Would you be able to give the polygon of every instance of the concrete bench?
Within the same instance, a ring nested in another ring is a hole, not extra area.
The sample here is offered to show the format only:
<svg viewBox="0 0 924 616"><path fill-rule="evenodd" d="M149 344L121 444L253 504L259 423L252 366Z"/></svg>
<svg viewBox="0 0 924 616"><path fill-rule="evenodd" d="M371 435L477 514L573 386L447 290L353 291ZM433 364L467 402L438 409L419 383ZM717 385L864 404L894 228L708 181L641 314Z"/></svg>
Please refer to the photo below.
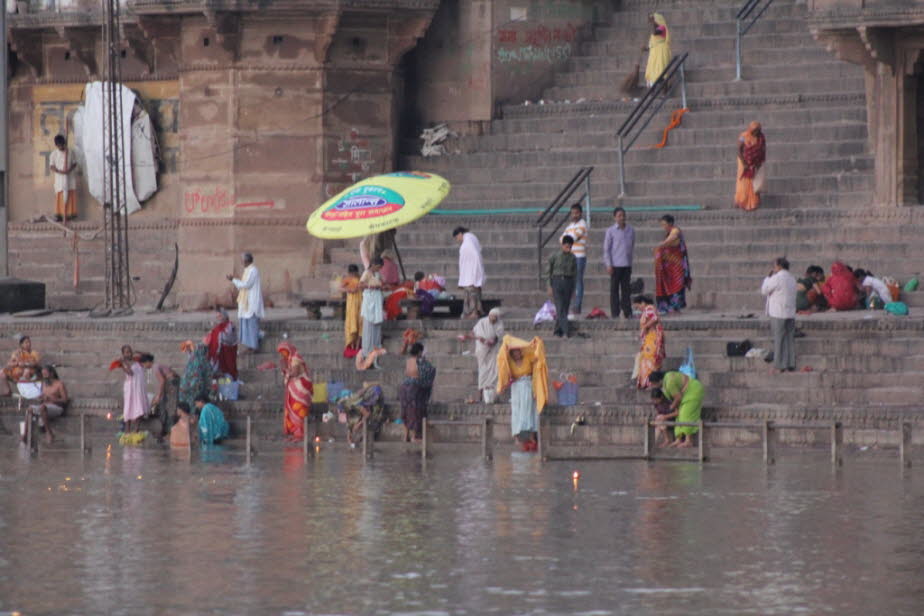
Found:
<svg viewBox="0 0 924 616"><path fill-rule="evenodd" d="M317 320L322 318L321 307L329 307L333 309L333 317L339 319L343 319L345 314L345 308L346 300L342 298L305 298L299 304L306 309L307 318L313 320Z"/></svg>
<svg viewBox="0 0 924 616"><path fill-rule="evenodd" d="M463 299L451 298L453 299L436 299L434 305L434 312L430 316L436 318L459 318L462 314L464 303ZM421 317L419 312L421 300L417 298L407 298L401 301L401 306L405 312L406 318L411 319L417 319ZM496 307L500 307L502 303L502 299L482 299L482 306L486 313ZM445 311L437 312L437 309L445 309Z"/></svg>

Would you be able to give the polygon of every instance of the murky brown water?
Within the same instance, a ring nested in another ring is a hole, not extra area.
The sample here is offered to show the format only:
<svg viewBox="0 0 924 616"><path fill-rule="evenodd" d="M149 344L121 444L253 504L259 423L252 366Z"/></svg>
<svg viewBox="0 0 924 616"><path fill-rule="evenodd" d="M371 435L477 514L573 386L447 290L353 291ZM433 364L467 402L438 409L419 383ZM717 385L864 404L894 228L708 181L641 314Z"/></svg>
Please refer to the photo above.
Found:
<svg viewBox="0 0 924 616"><path fill-rule="evenodd" d="M535 456L499 453L493 464L479 461L475 448L440 449L424 471L417 457L395 449L383 451L366 467L356 451L325 450L305 467L300 452L261 456L248 468L239 453L216 451L191 463L157 451L113 448L110 458L100 449L84 460L75 453L47 452L34 459L8 446L0 454L0 612L99 614L272 613L281 614L818 614L924 614L924 466L901 477L895 460L851 460L835 475L822 455L794 454L769 471L756 461L730 461L707 464L621 462L539 463ZM582 472L576 490L570 474Z"/></svg>

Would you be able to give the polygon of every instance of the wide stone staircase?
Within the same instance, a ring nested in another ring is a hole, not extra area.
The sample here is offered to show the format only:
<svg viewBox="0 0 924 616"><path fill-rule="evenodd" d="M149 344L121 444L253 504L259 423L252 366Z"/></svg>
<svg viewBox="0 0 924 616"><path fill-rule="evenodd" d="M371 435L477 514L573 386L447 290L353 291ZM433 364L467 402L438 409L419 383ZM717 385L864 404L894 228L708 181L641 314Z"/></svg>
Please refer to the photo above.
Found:
<svg viewBox="0 0 924 616"><path fill-rule="evenodd" d="M463 138L456 148L463 153L436 158L405 157L404 166L443 174L454 185L445 209L543 208L580 166L594 166L593 191L596 205L689 205L725 209L733 207L737 135L753 120L761 121L768 141L767 186L761 208L865 207L871 200L872 162L867 143L864 78L860 67L838 60L813 40L806 25L806 7L792 0L777 0L743 41L743 80L734 82L735 15L740 3L726 0L705 0L698 2L624 2L610 24L598 25L543 97L544 104L513 104L502 107L502 118L491 122L489 134ZM681 126L670 133L667 147L659 150L649 147L660 141L671 111L680 107L679 95L668 101L626 157L626 197L619 199L616 131L636 103L621 99L619 85L639 60L639 48L647 35L646 17L653 10L663 12L671 29L674 54L689 52L686 76L689 109Z"/></svg>

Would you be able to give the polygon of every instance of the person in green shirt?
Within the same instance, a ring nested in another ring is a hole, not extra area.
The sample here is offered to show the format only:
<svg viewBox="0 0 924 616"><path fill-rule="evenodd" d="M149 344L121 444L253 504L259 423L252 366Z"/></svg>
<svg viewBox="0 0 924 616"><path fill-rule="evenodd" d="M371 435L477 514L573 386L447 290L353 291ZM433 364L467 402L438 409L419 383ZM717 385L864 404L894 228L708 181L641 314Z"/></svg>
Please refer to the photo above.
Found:
<svg viewBox="0 0 924 616"><path fill-rule="evenodd" d="M656 422L673 421L681 423L695 423L700 421L705 390L701 382L678 371L671 371L667 372L655 371L649 377L650 388L659 388L666 399L670 401L669 412L657 415ZM699 429L694 426L674 426L674 433L675 439L670 447L693 447L693 436Z"/></svg>
<svg viewBox="0 0 924 616"><path fill-rule="evenodd" d="M571 299L575 286L577 274L577 264L576 257L571 253L574 242L573 236L566 235L561 238L561 252L555 255L549 260L548 275L549 286L548 291L549 298L554 301L556 309L556 319L554 335L558 337L571 336L568 312Z"/></svg>

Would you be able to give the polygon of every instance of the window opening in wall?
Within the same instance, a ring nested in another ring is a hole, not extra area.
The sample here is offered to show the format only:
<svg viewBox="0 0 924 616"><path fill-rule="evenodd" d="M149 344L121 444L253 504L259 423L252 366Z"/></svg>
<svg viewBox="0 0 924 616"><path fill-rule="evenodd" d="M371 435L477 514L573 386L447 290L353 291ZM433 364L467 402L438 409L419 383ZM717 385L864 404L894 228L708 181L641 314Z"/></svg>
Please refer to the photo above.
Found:
<svg viewBox="0 0 924 616"><path fill-rule="evenodd" d="M283 42L283 36L281 35L274 35L272 38L272 43L276 45L281 45Z"/></svg>
<svg viewBox="0 0 924 616"><path fill-rule="evenodd" d="M209 37L204 37L203 40L203 45L204 47L208 47L210 44L210 42Z"/></svg>

